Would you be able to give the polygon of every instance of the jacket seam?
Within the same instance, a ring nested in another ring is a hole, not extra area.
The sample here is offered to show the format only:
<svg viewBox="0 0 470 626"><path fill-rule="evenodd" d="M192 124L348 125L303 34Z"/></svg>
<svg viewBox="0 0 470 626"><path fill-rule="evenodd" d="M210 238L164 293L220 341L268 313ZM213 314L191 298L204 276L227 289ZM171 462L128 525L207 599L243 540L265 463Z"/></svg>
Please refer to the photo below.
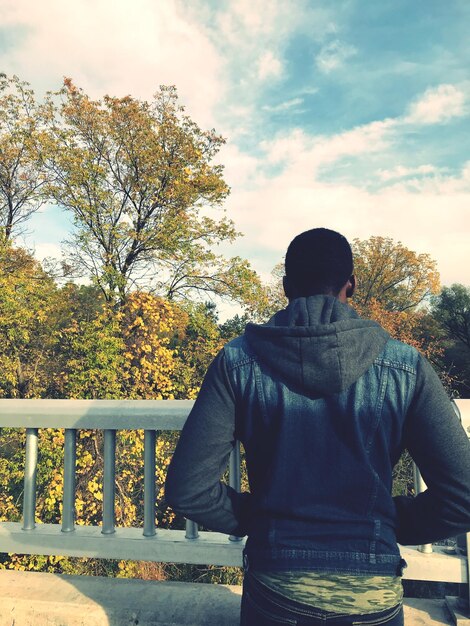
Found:
<svg viewBox="0 0 470 626"><path fill-rule="evenodd" d="M370 426L366 441L366 452L367 456L369 456L372 444L373 438L378 426L382 416L383 402L385 397L388 381L388 368L386 369L382 369L382 374L380 378L379 388L379 392L377 397L377 401L375 407L375 419Z"/></svg>
<svg viewBox="0 0 470 626"><path fill-rule="evenodd" d="M390 368L400 369L408 372L412 374L416 375L416 368L405 363L401 362L388 360L381 357L379 357L374 360L374 364Z"/></svg>
<svg viewBox="0 0 470 626"><path fill-rule="evenodd" d="M248 356L243 359L230 364L227 369L230 371L232 371L239 368L245 366L243 365L248 365L255 362L256 361L254 357Z"/></svg>

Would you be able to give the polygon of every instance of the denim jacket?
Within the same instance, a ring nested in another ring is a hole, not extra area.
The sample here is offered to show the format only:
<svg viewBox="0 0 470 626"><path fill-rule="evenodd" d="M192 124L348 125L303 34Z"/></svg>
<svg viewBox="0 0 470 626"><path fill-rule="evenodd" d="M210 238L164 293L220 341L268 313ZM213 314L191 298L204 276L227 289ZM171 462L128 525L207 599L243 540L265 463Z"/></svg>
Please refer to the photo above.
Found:
<svg viewBox="0 0 470 626"><path fill-rule="evenodd" d="M395 574L401 565L396 539L402 544L428 543L470 530L470 444L443 387L429 363L412 348L392 339L377 323L359 318L352 308L327 295L293 300L285 310L279 312L265 325L248 324L244 335L226 345L211 364L195 403L186 422L168 470L166 482L166 501L174 510L212 530L240 536L247 534L246 557L258 569L308 569L343 572ZM392 468L404 446L409 450L429 488L417 497L391 496ZM238 493L221 479L236 438L241 440L245 448L251 492Z"/></svg>
<svg viewBox="0 0 470 626"><path fill-rule="evenodd" d="M392 470L402 451L402 433L404 420L414 392L418 354L413 347L380 335L383 348L356 381L335 393L325 394L324 390L302 387L299 380L290 382L265 359L256 354L256 340L248 333L226 345L224 351L229 379L240 407L238 431L245 448L254 509L246 546L246 556L251 566L259 570L286 569L317 570L361 574L394 575L400 572L401 562L395 534L395 509L391 494ZM254 335L259 328L252 327Z"/></svg>

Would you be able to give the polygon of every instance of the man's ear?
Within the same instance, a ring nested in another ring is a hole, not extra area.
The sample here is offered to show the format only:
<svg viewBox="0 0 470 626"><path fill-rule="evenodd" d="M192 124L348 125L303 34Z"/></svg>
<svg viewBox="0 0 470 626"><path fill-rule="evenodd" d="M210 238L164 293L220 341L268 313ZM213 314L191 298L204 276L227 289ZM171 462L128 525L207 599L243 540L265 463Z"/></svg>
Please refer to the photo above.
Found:
<svg viewBox="0 0 470 626"><path fill-rule="evenodd" d="M353 295L355 291L356 287L356 280L355 275L351 275L349 279L348 280L346 292L346 297L350 299Z"/></svg>

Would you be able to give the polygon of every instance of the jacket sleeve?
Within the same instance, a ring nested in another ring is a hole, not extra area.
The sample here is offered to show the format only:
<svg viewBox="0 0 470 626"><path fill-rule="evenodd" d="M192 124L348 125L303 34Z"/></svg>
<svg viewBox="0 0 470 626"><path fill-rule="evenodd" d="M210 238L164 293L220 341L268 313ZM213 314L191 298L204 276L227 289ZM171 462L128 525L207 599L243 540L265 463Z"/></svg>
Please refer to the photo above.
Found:
<svg viewBox="0 0 470 626"><path fill-rule="evenodd" d="M183 428L168 470L165 486L165 500L177 512L209 529L238 536L245 536L251 498L249 493L240 494L220 480L227 466L229 456L236 440L235 429L235 400L227 375L223 350L215 359L209 368L196 401Z"/></svg>
<svg viewBox="0 0 470 626"><path fill-rule="evenodd" d="M394 498L397 514L397 541L403 545L429 543L470 531L470 442L458 418L439 378L431 366L424 358L419 358L415 393L407 415L404 431L404 444L418 467L427 486L427 490L415 497L398 496Z"/></svg>

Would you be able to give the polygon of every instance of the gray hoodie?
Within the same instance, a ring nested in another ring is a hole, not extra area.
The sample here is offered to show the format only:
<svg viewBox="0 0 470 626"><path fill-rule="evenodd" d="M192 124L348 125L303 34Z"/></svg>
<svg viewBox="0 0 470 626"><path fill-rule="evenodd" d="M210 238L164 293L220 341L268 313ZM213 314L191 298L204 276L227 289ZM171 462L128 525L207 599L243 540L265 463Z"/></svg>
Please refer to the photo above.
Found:
<svg viewBox="0 0 470 626"><path fill-rule="evenodd" d="M267 365L286 382L302 388L307 392L327 395L339 392L349 387L369 368L375 359L382 351L390 335L374 321L361 319L351 307L330 296L315 296L307 298L297 298L285 309L279 312L265 325L247 324L245 335L258 358Z"/></svg>

